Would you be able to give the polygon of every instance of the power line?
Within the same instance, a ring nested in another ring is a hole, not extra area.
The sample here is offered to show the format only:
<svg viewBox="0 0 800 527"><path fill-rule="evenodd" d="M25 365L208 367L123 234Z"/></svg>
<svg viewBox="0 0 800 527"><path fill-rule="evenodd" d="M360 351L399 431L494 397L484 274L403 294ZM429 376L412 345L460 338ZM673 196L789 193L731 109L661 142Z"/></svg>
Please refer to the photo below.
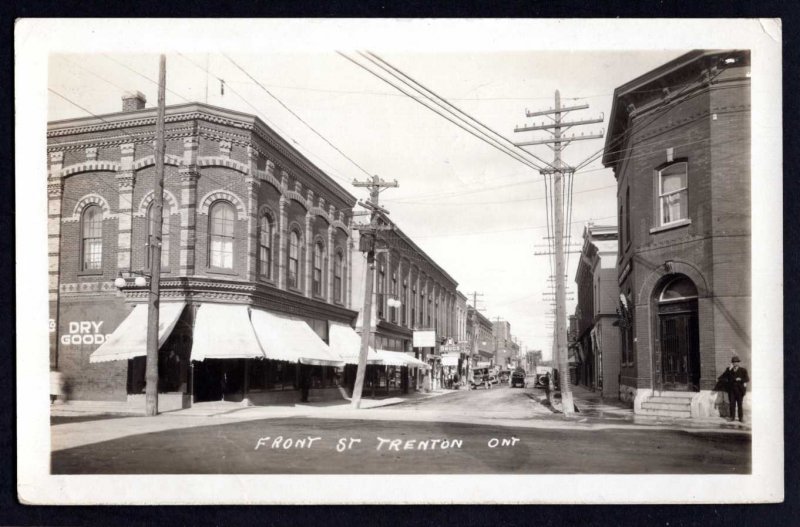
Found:
<svg viewBox="0 0 800 527"><path fill-rule="evenodd" d="M391 73L388 68L400 75L403 79L393 74L391 74L420 93L422 89L437 98L431 100L439 106L445 108L449 107L459 114L476 123L482 128L492 134L490 137L499 138L498 142L503 143L507 143L507 146L520 151L542 163L553 168L552 164L546 161L516 145L508 139L482 122L461 110L433 91L381 58L377 55L368 51L367 54L381 63L379 64L362 53L360 54L389 73ZM454 111L448 110L452 115ZM425 93L422 94L431 99ZM409 84L406 80L414 84Z"/></svg>
<svg viewBox="0 0 800 527"><path fill-rule="evenodd" d="M387 84L393 87L411 99L475 137L519 162L535 170L541 170L542 168L535 164L526 160L514 152L500 145L495 143L493 139L486 137L483 133L478 130L473 131L462 124L442 113L433 107L428 105L424 100L410 96L408 92L399 86L375 72L373 70L340 52L336 52L343 57L363 69ZM429 100L430 98L424 99Z"/></svg>
<svg viewBox="0 0 800 527"><path fill-rule="evenodd" d="M237 63L229 56L223 53L223 56L233 64L260 87L266 93L276 101L291 114L295 117L330 146L365 174L370 177L373 176L369 172L347 155L296 113L292 110L282 101L273 94L262 84L241 66Z"/></svg>

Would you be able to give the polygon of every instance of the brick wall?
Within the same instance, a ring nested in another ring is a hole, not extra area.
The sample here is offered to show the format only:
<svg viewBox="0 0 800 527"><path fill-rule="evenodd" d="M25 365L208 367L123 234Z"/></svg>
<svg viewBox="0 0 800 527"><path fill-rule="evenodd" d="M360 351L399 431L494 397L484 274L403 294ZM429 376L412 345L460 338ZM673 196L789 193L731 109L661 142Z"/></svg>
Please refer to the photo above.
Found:
<svg viewBox="0 0 800 527"><path fill-rule="evenodd" d="M701 92L663 112L656 120L646 114L632 119L632 125L650 123L634 134L629 153L617 173L619 185L618 195L622 201L629 186L631 194L631 244L627 246L622 235L619 271L630 262L633 270L621 288L631 287L636 305L636 355L638 369L622 367L623 384L635 378L639 387L650 387L653 346L658 346L657 306L653 297L664 282L657 279L666 272L663 264L668 260L687 263L685 270L701 289L707 284L710 298L699 302L701 388L710 389L722 365L728 362L732 349L743 349L742 353L749 358L749 209L749 89L726 86ZM667 148L672 148L675 161L686 160L688 164L688 215L692 224L659 232L650 232L659 225L655 171L667 162Z"/></svg>

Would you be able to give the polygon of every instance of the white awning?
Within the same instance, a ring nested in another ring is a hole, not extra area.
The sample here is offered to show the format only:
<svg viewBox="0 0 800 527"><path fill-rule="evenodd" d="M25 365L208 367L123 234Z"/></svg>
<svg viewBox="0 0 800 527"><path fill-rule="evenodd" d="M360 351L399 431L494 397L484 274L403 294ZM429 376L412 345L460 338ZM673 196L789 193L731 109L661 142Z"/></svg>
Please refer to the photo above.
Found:
<svg viewBox="0 0 800 527"><path fill-rule="evenodd" d="M267 358L277 360L324 366L343 366L344 362L342 358L331 351L328 346L311 328L307 323L301 320L275 314L254 308L251 312L251 321L256 335Z"/></svg>
<svg viewBox="0 0 800 527"><path fill-rule="evenodd" d="M192 351L191 356L192 360L201 361L205 359L223 359L266 358L254 331L246 305L215 304L209 303L199 305L196 315Z"/></svg>
<svg viewBox="0 0 800 527"><path fill-rule="evenodd" d="M137 304L128 316L106 340L90 357L90 363L104 362L118 360L125 360L140 356L147 356L147 330L148 304ZM159 314L159 348L164 344L174 328L186 304L182 302L160 303Z"/></svg>
<svg viewBox="0 0 800 527"><path fill-rule="evenodd" d="M357 365L361 346L361 337L351 326L341 323L331 322L329 326L329 341L330 350L340 356L345 363ZM370 345L368 356L368 363L375 363L376 357L376 352Z"/></svg>

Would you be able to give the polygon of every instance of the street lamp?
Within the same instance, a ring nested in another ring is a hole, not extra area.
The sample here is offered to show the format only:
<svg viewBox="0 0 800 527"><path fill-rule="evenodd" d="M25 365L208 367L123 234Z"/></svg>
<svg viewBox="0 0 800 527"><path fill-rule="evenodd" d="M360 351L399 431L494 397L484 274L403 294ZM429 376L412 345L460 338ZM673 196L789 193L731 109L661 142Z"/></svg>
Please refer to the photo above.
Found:
<svg viewBox="0 0 800 527"><path fill-rule="evenodd" d="M141 272L133 271L128 271L128 275L137 275L134 280L134 285L137 287L142 287L146 286L147 282L146 278L150 276ZM118 272L118 277L114 280L114 284L119 290L127 286L127 279L122 276L122 271Z"/></svg>

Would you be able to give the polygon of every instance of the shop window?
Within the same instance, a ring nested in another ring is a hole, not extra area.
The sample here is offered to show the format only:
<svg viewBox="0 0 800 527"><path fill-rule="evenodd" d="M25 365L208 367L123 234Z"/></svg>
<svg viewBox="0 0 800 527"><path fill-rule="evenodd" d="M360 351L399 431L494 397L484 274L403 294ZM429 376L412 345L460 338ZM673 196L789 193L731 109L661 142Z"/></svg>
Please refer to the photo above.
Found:
<svg viewBox="0 0 800 527"><path fill-rule="evenodd" d="M163 207L162 220L161 264L161 268L165 269L169 267L169 247L170 217L168 208ZM145 244L146 246L146 258L145 267L149 269L152 261L152 245L154 240L155 228L155 223L154 212L155 204L151 203L147 209L146 220L147 227Z"/></svg>
<svg viewBox="0 0 800 527"><path fill-rule="evenodd" d="M658 186L658 201L660 225L664 226L688 219L687 162L673 163L657 172Z"/></svg>
<svg viewBox="0 0 800 527"><path fill-rule="evenodd" d="M229 270L233 269L235 213L233 205L226 201L218 201L211 205L209 216L209 263L211 268Z"/></svg>
<svg viewBox="0 0 800 527"><path fill-rule="evenodd" d="M336 252L334 264L334 277L333 298L334 302L341 303L343 302L342 293L343 293L342 286L342 278L344 274L344 260L341 250Z"/></svg>
<svg viewBox="0 0 800 527"><path fill-rule="evenodd" d="M82 271L102 271L102 241L103 213L100 205L89 205L83 212L81 219L81 259L82 263L81 268Z"/></svg>
<svg viewBox="0 0 800 527"><path fill-rule="evenodd" d="M289 237L288 266L288 284L290 288L297 289L299 288L299 258L300 236L296 230L291 230Z"/></svg>
<svg viewBox="0 0 800 527"><path fill-rule="evenodd" d="M260 277L266 280L271 280L273 272L272 244L274 224L271 216L265 213L260 219L259 232L259 273Z"/></svg>
<svg viewBox="0 0 800 527"><path fill-rule="evenodd" d="M313 294L316 296L322 296L323 278L323 253L324 249L321 241L314 244L313 263L313 275L312 279L313 285Z"/></svg>

